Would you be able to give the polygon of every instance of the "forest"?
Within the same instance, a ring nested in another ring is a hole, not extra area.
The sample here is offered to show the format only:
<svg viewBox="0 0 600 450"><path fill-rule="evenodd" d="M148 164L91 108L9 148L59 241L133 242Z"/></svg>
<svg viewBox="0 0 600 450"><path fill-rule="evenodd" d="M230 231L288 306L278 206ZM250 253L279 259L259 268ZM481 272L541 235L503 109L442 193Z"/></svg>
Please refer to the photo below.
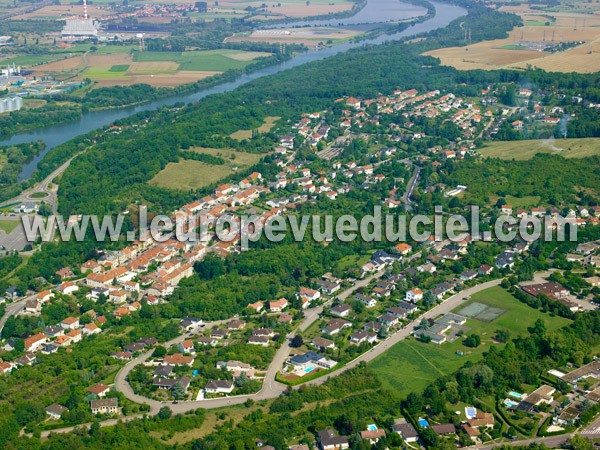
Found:
<svg viewBox="0 0 600 450"><path fill-rule="evenodd" d="M29 143L19 144L11 146L0 147L0 202L9 199L19 194L27 184L18 182L18 177L25 163L29 161L35 156L45 149L45 144L40 141Z"/></svg>

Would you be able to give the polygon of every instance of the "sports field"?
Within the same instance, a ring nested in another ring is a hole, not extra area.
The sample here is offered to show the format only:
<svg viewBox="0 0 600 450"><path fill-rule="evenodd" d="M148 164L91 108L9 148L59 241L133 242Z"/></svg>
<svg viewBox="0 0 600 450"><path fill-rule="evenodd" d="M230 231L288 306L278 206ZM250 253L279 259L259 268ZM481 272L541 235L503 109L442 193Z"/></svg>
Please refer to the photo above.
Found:
<svg viewBox="0 0 600 450"><path fill-rule="evenodd" d="M592 156L600 154L600 138L585 138L581 139L559 139L537 140L507 141L498 141L487 144L482 148L478 150L484 157L495 157L503 159L509 159L524 160L531 159L536 153L550 153L555 154L569 158L580 158Z"/></svg>
<svg viewBox="0 0 600 450"><path fill-rule="evenodd" d="M430 383L441 376L453 373L468 361L478 361L490 345L494 345L493 337L497 329L503 329L508 331L512 337L525 335L539 317L543 320L548 330L557 329L568 324L569 320L548 315L533 309L520 302L502 288L494 287L473 295L471 299L458 306L453 312L458 314L466 308L470 308L472 312L483 311L485 320L468 319L465 325L469 330L466 334L475 333L481 336L482 345L474 349L464 347L461 339L440 345L430 343L426 344L410 338L400 342L370 363L370 367L377 373L384 387L390 389L401 397L405 397L409 392L420 392ZM488 307L487 311L480 306ZM464 354L459 356L459 351Z"/></svg>

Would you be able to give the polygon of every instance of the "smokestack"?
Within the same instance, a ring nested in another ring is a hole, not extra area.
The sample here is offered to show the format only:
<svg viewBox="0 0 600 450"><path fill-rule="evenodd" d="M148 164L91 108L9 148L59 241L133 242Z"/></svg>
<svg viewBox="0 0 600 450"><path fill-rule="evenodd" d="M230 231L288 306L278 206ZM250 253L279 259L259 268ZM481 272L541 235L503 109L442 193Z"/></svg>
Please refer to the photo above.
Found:
<svg viewBox="0 0 600 450"><path fill-rule="evenodd" d="M85 0L83 0L84 14L84 19L87 20L88 18L87 5L87 1Z"/></svg>

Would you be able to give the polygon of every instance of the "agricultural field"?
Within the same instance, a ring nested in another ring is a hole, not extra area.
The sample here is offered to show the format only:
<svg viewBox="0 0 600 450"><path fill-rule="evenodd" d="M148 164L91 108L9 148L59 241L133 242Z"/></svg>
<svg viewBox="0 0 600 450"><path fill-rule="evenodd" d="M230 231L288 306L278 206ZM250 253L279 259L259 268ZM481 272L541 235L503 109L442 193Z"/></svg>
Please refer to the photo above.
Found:
<svg viewBox="0 0 600 450"><path fill-rule="evenodd" d="M182 160L176 163L170 163L149 182L150 184L168 189L183 190L187 190L200 189L218 181L240 169L248 167L259 161L262 155L235 151L230 149L220 149L198 148L192 150L200 153L204 153L224 158L227 162L225 165L213 165L194 160Z"/></svg>
<svg viewBox="0 0 600 450"><path fill-rule="evenodd" d="M587 5L585 11L581 9L581 4L536 10L531 9L528 5L504 5L500 10L520 15L524 22L524 26L513 29L508 38L488 41L462 47L454 47L435 50L425 54L440 58L442 64L455 67L462 70L479 69L491 70L503 68L510 69L521 69L529 66L538 67L547 71L592 73L600 70L600 6L596 3ZM543 51L535 45L553 43L581 42L581 44L560 52Z"/></svg>
<svg viewBox="0 0 600 450"><path fill-rule="evenodd" d="M308 27L304 28L295 28L271 30L256 30L252 32L240 33L226 39L227 42L266 42L273 43L300 44L304 45L308 47L313 47L320 43L331 43L338 44L349 40L360 35L361 31L336 28L320 27Z"/></svg>
<svg viewBox="0 0 600 450"><path fill-rule="evenodd" d="M533 325L539 317L543 320L548 330L557 329L568 324L569 320L542 313L520 302L502 288L494 287L473 295L470 300L458 306L453 312L459 314L467 307L471 306L471 311L482 307L478 305L472 306L477 303L489 307L494 314L482 315L483 319L488 320L495 316L490 322L473 318L468 319L465 325L469 330L466 334L475 333L481 336L481 345L475 349L464 347L461 339L440 345L429 343L425 344L412 337L400 342L370 363L370 367L377 373L383 385L401 397L405 397L409 392L420 392L430 383L439 377L453 373L469 361L478 361L491 344L495 343L493 336L498 329L506 330L514 337L528 333L527 329ZM456 352L462 352L461 356Z"/></svg>
<svg viewBox="0 0 600 450"><path fill-rule="evenodd" d="M174 86L192 82L219 74L230 69L242 69L257 58L269 56L269 53L255 52L248 52L237 50L221 50L178 52L135 52L131 46L103 46L97 51L39 65L33 68L37 76L50 75L62 80L82 79L88 78L95 82L97 87L145 83L155 86ZM77 49L85 52L85 48Z"/></svg>
<svg viewBox="0 0 600 450"><path fill-rule="evenodd" d="M258 1L236 0L227 0L223 1L219 1L217 5L209 4L207 13L197 14L198 18L206 20L223 19L229 19L241 14L245 15L249 14L246 8L253 8L257 12L251 19L258 20L264 20L281 19L286 17L293 18L297 18L326 15L349 11L353 8L354 3L349 0L311 0L309 3L304 0L284 0L273 3L267 3Z"/></svg>
<svg viewBox="0 0 600 450"><path fill-rule="evenodd" d="M581 158L588 157L600 154L600 138L584 138L582 139L555 139L543 140L501 141L492 142L487 144L482 148L478 150L484 157L494 157L508 160L512 159L521 160L526 160L531 159L536 153L548 153L557 154L569 158Z"/></svg>

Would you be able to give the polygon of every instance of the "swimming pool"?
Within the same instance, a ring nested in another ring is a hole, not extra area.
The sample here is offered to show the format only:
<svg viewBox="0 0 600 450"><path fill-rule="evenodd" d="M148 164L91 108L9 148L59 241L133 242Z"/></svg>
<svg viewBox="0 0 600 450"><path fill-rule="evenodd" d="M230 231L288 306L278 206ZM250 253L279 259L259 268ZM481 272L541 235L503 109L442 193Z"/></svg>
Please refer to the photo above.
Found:
<svg viewBox="0 0 600 450"><path fill-rule="evenodd" d="M427 420L425 419L420 419L419 418L418 423L422 428L428 428L429 426L429 424Z"/></svg>
<svg viewBox="0 0 600 450"><path fill-rule="evenodd" d="M510 408L515 407L519 404L518 403L513 401L509 399L505 399L503 403Z"/></svg>
<svg viewBox="0 0 600 450"><path fill-rule="evenodd" d="M521 399L523 398L523 394L518 393L513 391L508 392L509 396L519 399Z"/></svg>
<svg viewBox="0 0 600 450"><path fill-rule="evenodd" d="M469 407L465 407L465 414L467 418L468 419L472 419L476 417L477 412L476 408L467 406Z"/></svg>
<svg viewBox="0 0 600 450"><path fill-rule="evenodd" d="M305 373L308 373L314 370L315 368L315 366L309 366L308 368L307 366L304 370Z"/></svg>
<svg viewBox="0 0 600 450"><path fill-rule="evenodd" d="M374 424L371 424L367 425L367 430L370 431L375 431L377 430L377 426Z"/></svg>

